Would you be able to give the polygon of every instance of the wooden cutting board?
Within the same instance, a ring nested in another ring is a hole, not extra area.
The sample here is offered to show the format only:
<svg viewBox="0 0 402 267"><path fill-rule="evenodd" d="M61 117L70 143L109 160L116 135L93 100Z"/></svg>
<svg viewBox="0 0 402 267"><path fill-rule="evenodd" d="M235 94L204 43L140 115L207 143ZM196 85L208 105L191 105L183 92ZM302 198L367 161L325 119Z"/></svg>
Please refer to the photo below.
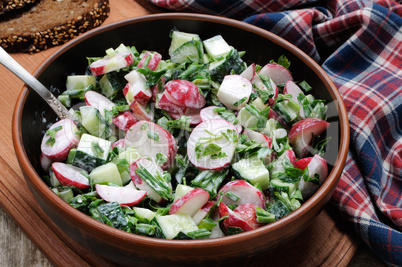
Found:
<svg viewBox="0 0 402 267"><path fill-rule="evenodd" d="M11 134L11 124L14 106L18 96L23 86L22 82L2 66L0 66L0 105L1 109L0 116L0 143L0 198L0 205L9 216L23 231L52 263L57 266L115 266L68 237L53 223L39 206L27 186L21 172L13 150ZM347 266L354 254L360 241L353 232L332 208L328 205L319 215L308 229L292 242L276 250L251 259L246 259L238 265L243 266L258 266L262 265L283 266ZM140 1L118 0L110 0L111 10L110 16L103 24L107 24L124 19L162 11L152 6L145 0ZM61 47L57 47L33 55L23 54L12 54L14 58L32 74L46 58Z"/></svg>

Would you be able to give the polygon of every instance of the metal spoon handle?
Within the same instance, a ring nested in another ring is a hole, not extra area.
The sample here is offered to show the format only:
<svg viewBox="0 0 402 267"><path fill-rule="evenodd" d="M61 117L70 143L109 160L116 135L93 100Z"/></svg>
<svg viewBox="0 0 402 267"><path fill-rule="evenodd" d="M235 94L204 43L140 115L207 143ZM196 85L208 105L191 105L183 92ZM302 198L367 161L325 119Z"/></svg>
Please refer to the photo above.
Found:
<svg viewBox="0 0 402 267"><path fill-rule="evenodd" d="M13 73L39 94L49 105L55 112L59 118L63 119L68 118L72 119L72 115L70 114L68 110L48 89L32 75L9 55L1 46L0 49L0 63Z"/></svg>

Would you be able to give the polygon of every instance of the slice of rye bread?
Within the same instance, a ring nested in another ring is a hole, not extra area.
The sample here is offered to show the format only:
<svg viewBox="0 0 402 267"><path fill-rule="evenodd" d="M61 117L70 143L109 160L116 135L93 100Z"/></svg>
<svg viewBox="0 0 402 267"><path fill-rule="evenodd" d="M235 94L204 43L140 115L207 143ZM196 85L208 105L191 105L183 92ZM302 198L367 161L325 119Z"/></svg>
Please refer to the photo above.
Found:
<svg viewBox="0 0 402 267"><path fill-rule="evenodd" d="M13 11L21 9L36 2L36 0L0 0L0 15L1 15L10 11Z"/></svg>
<svg viewBox="0 0 402 267"><path fill-rule="evenodd" d="M22 52L31 54L52 47L63 44L77 36L93 28L100 26L109 15L110 8L109 5L109 0L41 0L28 10L14 16L9 16L5 19L0 18L0 44L7 52L12 53Z"/></svg>

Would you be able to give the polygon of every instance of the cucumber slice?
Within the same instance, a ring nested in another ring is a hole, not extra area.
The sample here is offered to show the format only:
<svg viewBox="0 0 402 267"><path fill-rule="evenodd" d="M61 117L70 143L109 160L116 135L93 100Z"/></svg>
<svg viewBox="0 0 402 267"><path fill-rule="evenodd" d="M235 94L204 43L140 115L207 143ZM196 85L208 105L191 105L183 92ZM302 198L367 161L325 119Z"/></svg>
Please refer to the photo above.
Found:
<svg viewBox="0 0 402 267"><path fill-rule="evenodd" d="M67 76L66 83L66 90L70 91L71 90L85 89L86 88L91 85L95 88L96 84L96 79L94 76L88 75L70 75L72 76Z"/></svg>
<svg viewBox="0 0 402 267"><path fill-rule="evenodd" d="M102 76L102 77L99 81L99 86L102 94L109 98L113 96L123 89L125 85L125 80L121 77L122 76L117 74L117 72L109 72Z"/></svg>
<svg viewBox="0 0 402 267"><path fill-rule="evenodd" d="M182 32L178 31L172 31L171 34L171 40L172 38L171 44L169 48L169 56L172 56L175 51L181 46L185 43L189 42L193 40L200 42L201 42L199 35L195 34Z"/></svg>
<svg viewBox="0 0 402 267"><path fill-rule="evenodd" d="M172 63L176 63L193 62L202 62L203 60L203 55L201 51L200 50L200 46L201 46L199 41L190 41L185 43L178 48L171 54L170 58Z"/></svg>
<svg viewBox="0 0 402 267"><path fill-rule="evenodd" d="M166 239L172 239L177 236L180 232L184 233L193 231L198 230L198 228L192 218L187 214L171 214L173 215L157 216L156 217L157 221L162 230L163 233Z"/></svg>
<svg viewBox="0 0 402 267"><path fill-rule="evenodd" d="M203 41L206 53L211 57L215 59L224 56L228 54L232 48L226 42L221 35L218 35Z"/></svg>
<svg viewBox="0 0 402 267"><path fill-rule="evenodd" d="M154 218L156 213L155 212L150 210L150 209L138 207L133 207L133 208L135 215L136 218L139 219L140 222L145 223L150 223L153 218Z"/></svg>
<svg viewBox="0 0 402 267"><path fill-rule="evenodd" d="M290 101L283 101L278 103L274 106L274 110L282 116L284 120L288 123L290 123L294 121L298 118L298 111L297 111L292 107L294 106L288 103L294 103Z"/></svg>
<svg viewBox="0 0 402 267"><path fill-rule="evenodd" d="M280 191L283 191L287 193L290 197L297 188L296 184L294 183L283 182L282 180L278 179L273 179L270 181L270 185L276 188Z"/></svg>
<svg viewBox="0 0 402 267"><path fill-rule="evenodd" d="M262 190L265 190L269 188L270 176L269 172L266 168L261 160L257 157L252 157L250 158L243 159L237 162L232 165L233 170L240 176L251 184L254 185L259 184Z"/></svg>
<svg viewBox="0 0 402 267"><path fill-rule="evenodd" d="M109 126L100 113L97 109L91 106L82 106L81 108L80 106L81 118L81 122L83 127L91 134L98 137L105 139L111 136L112 132L109 127Z"/></svg>
<svg viewBox="0 0 402 267"><path fill-rule="evenodd" d="M76 149L71 150L68 158L70 163L75 166L79 167L86 170L86 171L91 172L95 168L101 165L105 164L110 151L111 143L110 141L103 139L87 134L83 134L78 145ZM93 145L101 147L101 149L95 149Z"/></svg>
<svg viewBox="0 0 402 267"><path fill-rule="evenodd" d="M237 118L240 124L245 128L253 128L257 126L258 118L252 114L244 107L242 108L241 108L238 114Z"/></svg>
<svg viewBox="0 0 402 267"><path fill-rule="evenodd" d="M93 185L94 184L101 184L114 183L120 186L124 185L123 184L120 174L116 165L116 164L110 162L103 165L99 166L92 170L90 174L89 175L92 180Z"/></svg>

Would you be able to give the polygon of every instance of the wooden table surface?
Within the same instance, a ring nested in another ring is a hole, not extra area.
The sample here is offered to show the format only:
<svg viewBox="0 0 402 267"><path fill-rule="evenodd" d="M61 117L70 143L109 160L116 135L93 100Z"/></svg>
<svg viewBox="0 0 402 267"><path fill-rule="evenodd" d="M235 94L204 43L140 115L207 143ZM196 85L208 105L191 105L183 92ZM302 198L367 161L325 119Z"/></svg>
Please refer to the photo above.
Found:
<svg viewBox="0 0 402 267"><path fill-rule="evenodd" d="M0 105L1 109L0 118L1 140L0 154L0 266L59 266L108 265L99 257L68 238L50 220L37 203L27 186L22 176L13 148L11 133L11 124L14 107L18 96L23 86L22 82L1 65L0 68ZM290 258L299 258L297 266L364 266L368 263L372 266L383 266L364 245L359 248L360 240L331 207L327 206L316 219L314 223L304 232L294 244L288 244L286 254L289 259L280 261L271 255L278 255L278 252L254 259L247 263L255 265L262 264L276 265L282 263L281 265L295 266ZM110 0L111 11L110 16L103 24L108 24L122 19L150 14L161 11L143 1L125 0ZM12 54L12 57L29 71L33 73L48 56L61 48L57 47L33 55L23 54ZM308 246L303 245L308 242Z"/></svg>

